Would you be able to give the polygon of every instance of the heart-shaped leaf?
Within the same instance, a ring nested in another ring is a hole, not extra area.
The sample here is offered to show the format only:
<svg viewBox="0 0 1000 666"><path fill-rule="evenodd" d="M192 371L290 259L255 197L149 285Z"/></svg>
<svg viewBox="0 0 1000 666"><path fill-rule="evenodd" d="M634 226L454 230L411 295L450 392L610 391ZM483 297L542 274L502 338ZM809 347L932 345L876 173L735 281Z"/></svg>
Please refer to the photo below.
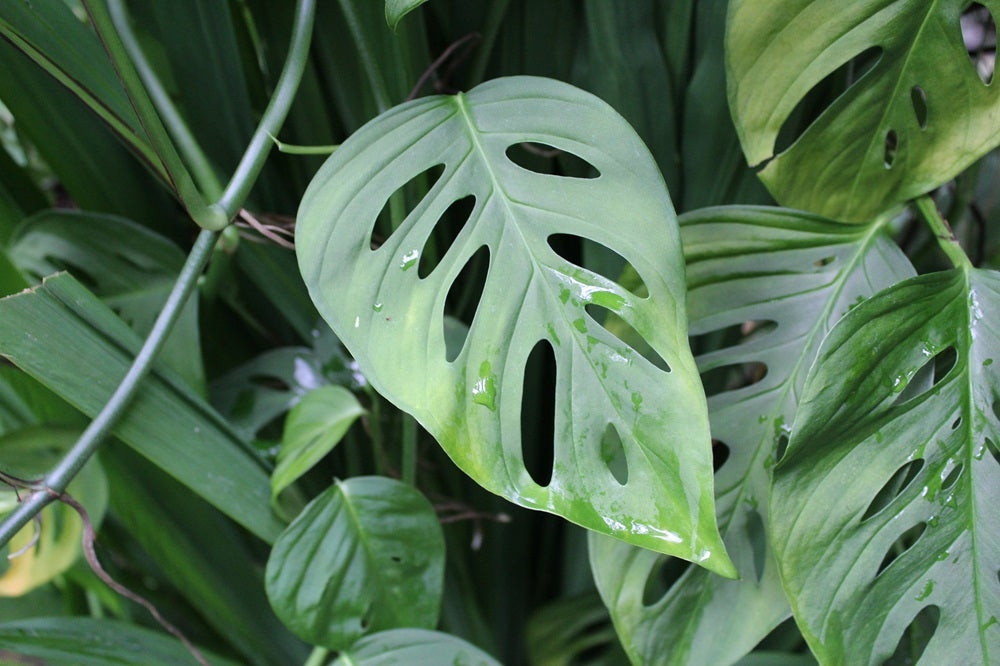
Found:
<svg viewBox="0 0 1000 666"><path fill-rule="evenodd" d="M821 663L882 663L899 649L910 664L994 664L1000 656L1000 548L997 504L1000 499L1000 378L993 366L1000 357L1000 337L995 323L1000 315L1000 273L961 269L913 278L884 291L854 309L828 335L806 384L787 453L776 467L771 502L771 531L782 578L800 627ZM922 392L907 385L923 366L935 368L935 384ZM912 624L924 626L914 636L933 634L920 653L906 628Z"/></svg>
<svg viewBox="0 0 1000 666"><path fill-rule="evenodd" d="M337 445L353 422L365 412L353 394L342 386L328 385L309 392L291 410L286 419L281 448L277 456L275 468L271 475L272 503L280 492L310 469Z"/></svg>
<svg viewBox="0 0 1000 666"><path fill-rule="evenodd" d="M885 232L885 219L865 226L840 224L807 213L773 208L732 206L706 209L681 216L681 232L687 264L690 330L698 339L723 338L710 352L696 357L710 391L709 408L719 468L716 474L716 501L719 522L727 549L740 574L740 580L725 580L692 566L682 573L664 557L601 538L591 538L591 562L598 588L610 609L623 644L637 663L728 665L750 650L790 613L766 537L770 475L777 447L788 432L807 373L825 335L852 306L884 288L914 274L911 265ZM720 641L713 628L727 626L727 640Z"/></svg>
<svg viewBox="0 0 1000 666"><path fill-rule="evenodd" d="M349 649L343 652L333 666L438 666L442 664L452 664L456 666L499 666L499 662L474 646L456 637L439 632L417 629L394 629L364 637Z"/></svg>
<svg viewBox="0 0 1000 666"><path fill-rule="evenodd" d="M277 539L266 568L266 589L273 608L289 629L308 642L337 650L347 649L364 634L402 627L433 628L437 623L442 594L444 561L444 539L435 512L425 497L413 487L386 477L358 477L338 482L313 500Z"/></svg>
<svg viewBox="0 0 1000 666"><path fill-rule="evenodd" d="M841 0L735 0L730 6L726 43L730 106L747 158L752 165L771 160L759 175L780 203L848 221L867 221L898 203L932 190L955 176L1000 142L1000 89L981 80L966 51L959 19L969 0L869 0L848 3ZM830 75L846 77L849 81L873 59L875 64L838 97L786 151L774 156L776 138L795 107ZM1000 8L999 0L981 0L996 16Z"/></svg>
<svg viewBox="0 0 1000 666"><path fill-rule="evenodd" d="M566 84L530 76L488 82L465 94L417 99L380 116L347 140L319 172L302 201L296 231L300 268L318 309L352 353L375 388L419 420L463 470L484 487L519 504L556 513L589 528L700 563L723 574L733 574L715 525L706 405L687 342L683 267L674 213L654 161L628 124L600 99ZM557 365L552 479L543 485L534 480L524 465L520 421L526 361L537 344L551 348ZM443 321L446 297L464 267L483 246L490 250L489 271L466 342L456 359L447 359ZM557 233L587 238L614 250L634 266L650 295L642 297L561 257L548 243ZM382 206L398 189L438 164L444 172L399 228L373 251L372 231ZM531 172L512 161L507 149L526 142L542 143L575 155L596 168L597 178L572 178ZM432 271L422 278L416 266L434 228L453 203L471 196L476 201L461 231ZM665 362L669 371L653 364L599 324L608 310L627 322ZM618 433L628 470L625 484L611 472L601 442L610 428Z"/></svg>

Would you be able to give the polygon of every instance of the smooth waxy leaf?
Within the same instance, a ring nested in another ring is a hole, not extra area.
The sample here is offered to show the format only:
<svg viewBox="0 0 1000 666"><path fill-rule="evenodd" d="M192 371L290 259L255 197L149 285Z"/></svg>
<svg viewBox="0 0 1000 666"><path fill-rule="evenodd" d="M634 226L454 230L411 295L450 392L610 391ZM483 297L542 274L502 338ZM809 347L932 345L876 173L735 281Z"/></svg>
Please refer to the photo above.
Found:
<svg viewBox="0 0 1000 666"><path fill-rule="evenodd" d="M0 654L7 658L12 654L20 658L6 663L43 663L49 666L106 666L118 664L128 666L136 663L137 659L149 666L184 666L195 663L192 654L174 637L131 624L108 619L96 619L81 617L24 619L0 625ZM236 666L233 662L208 652L201 651L211 664L221 666Z"/></svg>
<svg viewBox="0 0 1000 666"><path fill-rule="evenodd" d="M96 213L49 210L32 216L19 227L11 240L9 252L13 261L22 271L38 280L61 270L67 270L91 284L94 292L141 335L148 334L168 295L184 262L184 255L177 246L161 236L124 218ZM192 299L187 303L160 354L162 360L199 392L205 390L198 325L197 299Z"/></svg>
<svg viewBox="0 0 1000 666"><path fill-rule="evenodd" d="M440 632L417 629L395 629L377 633L361 639L348 650L344 651L333 666L438 666L442 664L451 664L455 666L499 666L499 662L478 648L456 637Z"/></svg>
<svg viewBox="0 0 1000 666"><path fill-rule="evenodd" d="M463 470L486 488L524 506L553 512L594 530L697 562L720 573L733 574L715 526L706 410L699 380L687 343L682 259L673 210L654 162L627 123L599 99L565 84L540 78L519 77L489 82L463 95L420 99L395 108L356 133L330 158L311 185L299 211L296 240L301 271L319 309L378 390L421 422ZM525 469L520 423L526 359L538 343L551 347L557 364L552 478L542 486ZM484 245L490 252L489 272L465 345L455 360L447 359L443 319L446 295L464 265ZM547 242L555 233L584 237L609 247L635 266L650 296L640 298L613 281L565 260ZM443 174L392 235L374 251L370 236L380 209L398 188L435 165L444 165ZM601 176L590 179L539 174L520 167L505 155L508 148L523 142L544 143L576 155L594 167ZM418 264L432 230L451 203L472 195L475 207L451 246L427 277L419 277ZM669 372L656 366L597 323L608 310L628 322L665 361ZM629 473L624 484L613 474L600 449L609 426L619 434Z"/></svg>
<svg viewBox="0 0 1000 666"><path fill-rule="evenodd" d="M966 0L868 0L846 3L839 0L797 0L777 3L766 0L737 0L730 4L727 44L730 107L748 161L754 165L769 161L759 175L780 204L851 221L867 221L898 203L932 190L951 179L1000 142L1000 94L997 86L983 83L966 52L958 17L970 3ZM872 68L850 85L786 151L774 156L775 142L784 123L807 94L833 72L860 56L853 69L863 69L866 59L877 58ZM999 0L981 0L996 15L1000 14Z"/></svg>
<svg viewBox="0 0 1000 666"><path fill-rule="evenodd" d="M363 635L382 630L406 627L429 628L436 626L442 595L444 559L444 540L435 512L425 497L413 487L385 477L357 477L338 482L313 500L279 537L267 562L266 586L269 599L278 616L297 635L311 643L338 650L348 649Z"/></svg>
<svg viewBox="0 0 1000 666"><path fill-rule="evenodd" d="M308 393L292 408L287 417L280 449L271 478L272 502L276 499L279 493L311 468L337 445L353 422L365 412L353 394L344 387L331 385L316 389Z"/></svg>
<svg viewBox="0 0 1000 666"><path fill-rule="evenodd" d="M770 479L776 448L788 434L807 373L825 335L853 305L892 284L913 275L913 268L884 231L884 220L865 227L841 224L800 212L773 208L733 206L707 209L680 217L687 267L691 334L723 339L712 352L696 357L702 372L730 372L719 381L707 381L711 422L720 461L728 453L716 474L716 507L726 547L740 574L740 581L727 581L692 566L667 588L657 583L667 559L601 538L591 538L591 560L599 590L612 612L621 640L636 663L728 664L747 653L790 613L765 535ZM719 626L728 627L726 641L717 640ZM748 369L755 375L741 379ZM724 383L737 378L735 386Z"/></svg>
<svg viewBox="0 0 1000 666"><path fill-rule="evenodd" d="M82 555L81 540L84 525L75 510L64 503L56 503L43 509L40 522L32 522L20 530L10 541L8 555L26 549L8 562L5 558L2 565L6 570L0 578L0 596L19 596L50 581L64 572ZM78 430L53 427L35 426L4 434L0 439L0 470L22 480L35 480L42 477L67 451L79 434ZM67 492L84 506L95 529L99 526L107 505L107 482L99 461L95 459L87 464L68 486ZM25 492L3 484L0 488L0 512L5 514L17 507L19 495L23 499Z"/></svg>
<svg viewBox="0 0 1000 666"><path fill-rule="evenodd" d="M112 433L265 541L274 541L284 525L269 511L268 475L262 462L215 411L170 372L161 367L144 380L143 386ZM141 343L133 331L98 299L66 273L48 278L33 290L0 300L0 354L89 416L97 415L125 374Z"/></svg>
<svg viewBox="0 0 1000 666"><path fill-rule="evenodd" d="M385 7L386 21L391 28L395 30L402 19L407 14L426 2L428 0L386 0Z"/></svg>
<svg viewBox="0 0 1000 666"><path fill-rule="evenodd" d="M1000 339L995 323L1000 315L1000 274L970 269L922 275L886 290L854 309L830 332L808 379L787 452L776 468L771 501L771 531L783 581L799 625L821 663L881 664L899 648L907 652L911 639L900 640L911 621L930 621L920 664L996 663L1000 651L1000 539L996 508L1000 497L1000 380L994 366L1000 355ZM907 387L922 366L936 367L935 385L922 392ZM907 654L910 664L921 655Z"/></svg>

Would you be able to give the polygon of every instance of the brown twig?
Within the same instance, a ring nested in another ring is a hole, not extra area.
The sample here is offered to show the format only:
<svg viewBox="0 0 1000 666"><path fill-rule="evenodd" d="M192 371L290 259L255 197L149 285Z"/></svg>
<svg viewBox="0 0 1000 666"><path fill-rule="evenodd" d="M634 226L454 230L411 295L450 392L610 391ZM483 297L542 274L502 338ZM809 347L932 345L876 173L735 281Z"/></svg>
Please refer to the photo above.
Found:
<svg viewBox="0 0 1000 666"><path fill-rule="evenodd" d="M294 232L285 226L274 224L267 224L261 221L254 215L245 209L241 209L238 215L239 221L235 222L237 227L246 228L251 228L272 242L282 247L289 249L294 249L294 243L288 238L294 238Z"/></svg>
<svg viewBox="0 0 1000 666"><path fill-rule="evenodd" d="M424 71L407 97L405 101L415 99L427 81L460 47L467 46L466 51L456 58L444 75L441 80L446 80L453 71L455 66L466 58L471 50L482 38L478 32L472 32L460 38L447 47L437 59Z"/></svg>

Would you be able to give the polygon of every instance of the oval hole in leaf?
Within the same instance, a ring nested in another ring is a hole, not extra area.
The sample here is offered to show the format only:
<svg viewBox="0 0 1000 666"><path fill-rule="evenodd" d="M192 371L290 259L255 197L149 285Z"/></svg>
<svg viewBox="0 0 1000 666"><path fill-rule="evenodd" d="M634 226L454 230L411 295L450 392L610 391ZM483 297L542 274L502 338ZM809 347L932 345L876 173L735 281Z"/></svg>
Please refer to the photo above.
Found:
<svg viewBox="0 0 1000 666"><path fill-rule="evenodd" d="M582 158L570 152L556 148L548 144L531 142L521 142L510 145L505 151L506 157L514 164L529 171L540 174L589 179L598 178L600 174L597 168Z"/></svg>
<svg viewBox="0 0 1000 666"><path fill-rule="evenodd" d="M775 462L780 462L786 453L789 440L788 434L781 434L778 438L775 448Z"/></svg>
<svg viewBox="0 0 1000 666"><path fill-rule="evenodd" d="M947 490L953 486L961 475L965 467L964 463L959 463L952 468L942 482L941 489L943 491Z"/></svg>
<svg viewBox="0 0 1000 666"><path fill-rule="evenodd" d="M897 133L894 129L890 129L886 135L884 142L884 164L887 169L891 168L897 155L898 145L898 137Z"/></svg>
<svg viewBox="0 0 1000 666"><path fill-rule="evenodd" d="M962 418L958 417L953 422L950 429L954 430L958 429L962 422Z"/></svg>
<svg viewBox="0 0 1000 666"><path fill-rule="evenodd" d="M813 263L817 267L824 267L828 266L832 264L836 261L837 257L834 255L830 256L824 257Z"/></svg>
<svg viewBox="0 0 1000 666"><path fill-rule="evenodd" d="M782 124L776 139L773 154L782 153L790 147L840 95L861 78L877 63L883 53L880 47L872 47L865 50L830 73L815 85L810 90L798 103Z"/></svg>
<svg viewBox="0 0 1000 666"><path fill-rule="evenodd" d="M628 466L627 459L620 435L617 428L609 422L601 439L601 456L607 465L612 475L619 484L623 486L628 483Z"/></svg>
<svg viewBox="0 0 1000 666"><path fill-rule="evenodd" d="M674 584L687 570L692 565L682 559L665 556L661 556L652 568L644 586L642 604L647 607L655 605L670 589Z"/></svg>
<svg viewBox="0 0 1000 666"><path fill-rule="evenodd" d="M986 85L991 84L996 64L997 31L995 20L988 8L974 1L962 14L960 18L960 28L963 40L973 68L980 80Z"/></svg>
<svg viewBox="0 0 1000 666"><path fill-rule="evenodd" d="M454 317L461 321L474 322L485 285L490 263L489 247L483 245L472 255L463 267L449 289L445 302L445 311L453 313ZM446 360L451 363L458 358L467 338L468 330L462 331L456 327L449 329L448 318L443 318L443 334L446 341ZM464 337L459 338L464 332Z"/></svg>
<svg viewBox="0 0 1000 666"><path fill-rule="evenodd" d="M764 379L767 373L767 366L759 362L747 362L720 366L702 372L701 376L707 398L721 393L747 387L757 383Z"/></svg>
<svg viewBox="0 0 1000 666"><path fill-rule="evenodd" d="M762 580L766 561L766 535L764 525L761 517L758 511L752 509L747 512L747 517L745 525L746 535L751 546L753 558L754 570L758 582Z"/></svg>
<svg viewBox="0 0 1000 666"><path fill-rule="evenodd" d="M386 200L377 216L371 232L370 246L373 251L378 249L392 234L395 229L418 204L440 178L444 170L444 164L438 164L427 169L412 178L399 188Z"/></svg>
<svg viewBox="0 0 1000 666"><path fill-rule="evenodd" d="M940 618L940 608L935 605L929 605L920 610L903 632L895 649L892 656L882 662L883 666L891 664L914 664L918 663L924 651L937 629Z"/></svg>
<svg viewBox="0 0 1000 666"><path fill-rule="evenodd" d="M453 244L469 219L475 207L476 199L472 194L451 203L439 219L431 235L426 242L421 252L418 267L418 276L422 279L430 275Z"/></svg>
<svg viewBox="0 0 1000 666"><path fill-rule="evenodd" d="M911 100L919 127L924 131L927 127L927 118L928 114L927 101L927 93L919 86L913 86L911 89Z"/></svg>
<svg viewBox="0 0 1000 666"><path fill-rule="evenodd" d="M867 508L860 521L865 522L890 504L897 496L901 494L917 475L924 465L924 459L918 458L904 464L897 469L875 496Z"/></svg>
<svg viewBox="0 0 1000 666"><path fill-rule="evenodd" d="M957 352L954 347L949 347L939 353L934 358L934 385L940 383L955 366L958 358Z"/></svg>
<svg viewBox="0 0 1000 666"><path fill-rule="evenodd" d="M777 329L777 323L772 320L749 320L688 337L693 353L697 354L734 347L745 342L757 339Z"/></svg>
<svg viewBox="0 0 1000 666"><path fill-rule="evenodd" d="M557 410L560 405L554 400L556 393L556 364L553 350L548 340L540 340L528 355L525 369L521 408L521 434L522 456L525 467L534 482L545 488L551 480L554 460L554 413L553 404Z"/></svg>
<svg viewBox="0 0 1000 666"><path fill-rule="evenodd" d="M547 243L554 252L565 260L617 283L642 299L648 296L648 289L638 272L627 261L624 257L614 250L588 238L570 234L551 234L547 239Z"/></svg>
<svg viewBox="0 0 1000 666"><path fill-rule="evenodd" d="M888 549L876 573L876 577L880 575L895 561L914 545L926 529L926 522L920 522L905 531Z"/></svg>
<svg viewBox="0 0 1000 666"><path fill-rule="evenodd" d="M985 440L984 445L998 464L1000 464L1000 450L995 443L991 438L987 437Z"/></svg>
<svg viewBox="0 0 1000 666"><path fill-rule="evenodd" d="M630 324L613 312L599 306L591 304L584 307L587 314L613 335L639 355L664 372L672 372L669 364L645 340Z"/></svg>
<svg viewBox="0 0 1000 666"><path fill-rule="evenodd" d="M730 447L719 440L712 438L713 471L718 472L729 458L730 456Z"/></svg>

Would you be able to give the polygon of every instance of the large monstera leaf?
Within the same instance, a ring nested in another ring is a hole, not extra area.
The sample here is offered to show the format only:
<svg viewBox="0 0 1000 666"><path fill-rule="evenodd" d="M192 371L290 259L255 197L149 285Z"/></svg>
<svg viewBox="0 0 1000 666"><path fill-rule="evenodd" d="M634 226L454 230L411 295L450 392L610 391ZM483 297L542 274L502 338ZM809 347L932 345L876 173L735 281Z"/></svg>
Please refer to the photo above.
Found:
<svg viewBox="0 0 1000 666"><path fill-rule="evenodd" d="M740 580L725 580L692 566L678 578L655 585L670 568L666 557L593 536L590 543L592 567L599 590L610 609L621 640L635 663L724 665L737 661L791 613L766 538L770 476L778 446L790 428L807 373L824 337L852 305L913 274L913 267L886 233L886 219L863 226L838 223L805 213L775 208L734 206L704 209L681 217L681 232L687 265L691 333L700 336L729 336L720 349L695 357L702 372L750 375L730 387L724 384L708 399L712 429L721 463L716 475L717 516L726 547L740 574ZM727 627L725 641L717 640L719 626Z"/></svg>
<svg viewBox="0 0 1000 666"><path fill-rule="evenodd" d="M360 129L327 162L307 191L299 212L296 241L302 273L320 312L352 353L375 388L418 419L463 470L484 487L523 506L550 511L589 528L701 564L722 574L733 574L715 525L707 412L699 378L687 343L683 265L674 212L654 161L628 124L600 99L566 84L534 77L517 77L487 83L465 94L424 98L399 106ZM520 424L526 360L538 343L550 345L556 361L553 468L547 485L535 482L524 464ZM443 321L446 296L464 265L483 246L489 250L489 271L465 344L455 360L447 359ZM614 250L636 268L649 294L641 297L606 278L563 259L547 242L556 233L588 238ZM578 156L598 170L597 178L574 178L533 173L507 158L507 148L525 142L544 144ZM372 250L372 232L379 210L395 191L437 164L444 172L390 238ZM434 227L452 203L474 196L472 213L435 269L421 278L415 266ZM662 357L670 370L657 367L598 323L608 311L624 320ZM612 471L601 444L610 427L618 432L627 466L625 484Z"/></svg>
<svg viewBox="0 0 1000 666"><path fill-rule="evenodd" d="M1000 275L991 271L959 269L912 278L879 294L850 312L830 333L809 376L786 455L775 468L771 508L773 541L784 584L800 627L821 663L880 664L893 654L924 664L988 664L1000 660L1000 521L996 512L1000 496L1000 380L994 366L1000 355ZM933 386L907 386L923 366L936 368ZM911 624L922 628L912 635L933 634L922 650L911 651Z"/></svg>
<svg viewBox="0 0 1000 666"><path fill-rule="evenodd" d="M759 174L779 203L850 221L867 221L895 204L924 193L951 179L1000 142L1000 88L982 81L965 50L959 19L970 0L789 0L735 0L730 6L727 41L730 107L749 163L769 163ZM878 60L817 118L787 150L775 156L775 144L783 125L807 94L843 66L861 71L872 57ZM1000 0L981 0L995 17L1000 9Z"/></svg>

